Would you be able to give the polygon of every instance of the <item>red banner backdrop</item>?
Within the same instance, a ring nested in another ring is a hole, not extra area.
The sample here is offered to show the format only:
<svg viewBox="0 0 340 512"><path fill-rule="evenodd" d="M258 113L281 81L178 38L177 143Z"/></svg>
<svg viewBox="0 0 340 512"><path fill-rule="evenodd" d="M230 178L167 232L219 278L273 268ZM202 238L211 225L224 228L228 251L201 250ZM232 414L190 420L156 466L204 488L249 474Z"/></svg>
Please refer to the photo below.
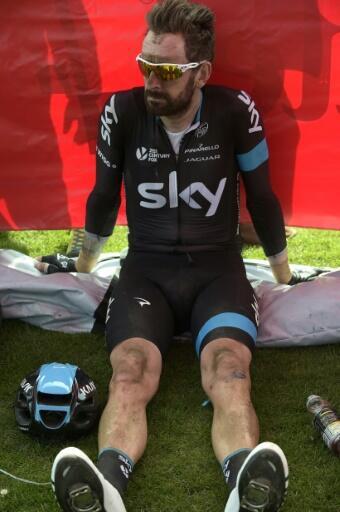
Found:
<svg viewBox="0 0 340 512"><path fill-rule="evenodd" d="M1 170L0 179L0 229L55 229L83 226L86 199L94 181L95 160L94 155L97 121L101 106L111 92L143 83L134 60L140 49L145 29L144 16L154 2L150 0L50 0L21 1L2 0L0 8L1 106L0 137ZM340 2L336 0L286 0L280 3L269 0L204 0L215 11L217 19L217 51L212 82L246 90L253 96L264 117L271 158L272 184L283 205L286 224L339 229L340 225L340 62ZM122 209L119 222L124 222L124 213Z"/></svg>

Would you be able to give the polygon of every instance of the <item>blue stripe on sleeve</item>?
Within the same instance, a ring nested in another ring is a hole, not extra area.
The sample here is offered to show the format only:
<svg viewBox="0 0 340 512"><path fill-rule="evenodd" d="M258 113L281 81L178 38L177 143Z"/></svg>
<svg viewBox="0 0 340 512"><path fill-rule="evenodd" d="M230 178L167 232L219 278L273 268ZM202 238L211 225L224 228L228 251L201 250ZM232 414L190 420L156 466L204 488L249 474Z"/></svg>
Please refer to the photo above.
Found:
<svg viewBox="0 0 340 512"><path fill-rule="evenodd" d="M197 336L195 345L197 354L199 357L200 349L201 345L206 335L211 331L216 328L223 327L233 327L242 330L248 334L253 340L255 345L257 334L257 328L255 324L245 316L241 314L235 313L221 313L210 318L202 327L199 332Z"/></svg>
<svg viewBox="0 0 340 512"><path fill-rule="evenodd" d="M263 139L260 143L256 145L253 149L246 153L236 155L237 160L241 171L252 171L256 169L260 165L268 159L269 154L266 139Z"/></svg>

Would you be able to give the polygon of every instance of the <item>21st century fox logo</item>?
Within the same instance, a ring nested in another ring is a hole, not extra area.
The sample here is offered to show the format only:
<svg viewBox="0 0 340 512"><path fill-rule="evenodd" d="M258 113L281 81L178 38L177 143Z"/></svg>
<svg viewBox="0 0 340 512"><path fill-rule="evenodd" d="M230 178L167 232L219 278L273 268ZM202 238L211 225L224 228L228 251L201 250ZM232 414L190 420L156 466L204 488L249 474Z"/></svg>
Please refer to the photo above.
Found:
<svg viewBox="0 0 340 512"><path fill-rule="evenodd" d="M143 161L147 159L148 157L148 150L144 147L139 147L141 148L137 148L136 152L136 156L138 160L142 160Z"/></svg>
<svg viewBox="0 0 340 512"><path fill-rule="evenodd" d="M155 148L150 148L148 149L143 146L136 148L136 155L137 159L141 161L156 162L160 159L166 159L170 158L170 154L168 153L158 153L158 150Z"/></svg>

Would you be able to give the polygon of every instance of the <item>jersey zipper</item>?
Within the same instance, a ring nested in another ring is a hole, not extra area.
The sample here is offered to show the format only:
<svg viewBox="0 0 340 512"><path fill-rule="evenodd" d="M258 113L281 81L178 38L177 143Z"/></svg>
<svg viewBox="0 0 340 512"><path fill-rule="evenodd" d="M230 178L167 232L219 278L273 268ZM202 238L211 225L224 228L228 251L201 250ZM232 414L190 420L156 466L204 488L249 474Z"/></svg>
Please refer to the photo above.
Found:
<svg viewBox="0 0 340 512"><path fill-rule="evenodd" d="M160 120L158 121L160 130L163 138L164 138L169 149L170 153L172 157L172 161L175 162L175 168L177 179L177 188L176 192L178 197L178 158L173 148L167 133L166 132L163 126L161 121ZM176 245L178 245L179 239L180 224L179 205L179 201L178 203L176 215L177 217L177 228ZM169 172L170 174L170 170L169 168Z"/></svg>
<svg viewBox="0 0 340 512"><path fill-rule="evenodd" d="M159 120L159 125L162 134L165 139L170 151L172 158L175 162L175 166L177 185L177 190L176 190L178 201L177 212L177 236L176 245L180 245L182 243L181 222L181 211L179 199L178 190L180 190L181 184L180 162L184 154L184 151L188 144L188 142L191 138L195 129L185 134L181 140L178 155L176 155L174 151L168 135L165 130L161 122Z"/></svg>
<svg viewBox="0 0 340 512"><path fill-rule="evenodd" d="M183 162L184 152L188 145L189 140L192 138L194 130L185 134L181 140L180 144L179 151L176 163L177 185L178 190L177 191L181 189L181 179L182 175L180 171L181 163ZM181 211L179 199L178 200L178 245L184 242L183 241L181 229Z"/></svg>

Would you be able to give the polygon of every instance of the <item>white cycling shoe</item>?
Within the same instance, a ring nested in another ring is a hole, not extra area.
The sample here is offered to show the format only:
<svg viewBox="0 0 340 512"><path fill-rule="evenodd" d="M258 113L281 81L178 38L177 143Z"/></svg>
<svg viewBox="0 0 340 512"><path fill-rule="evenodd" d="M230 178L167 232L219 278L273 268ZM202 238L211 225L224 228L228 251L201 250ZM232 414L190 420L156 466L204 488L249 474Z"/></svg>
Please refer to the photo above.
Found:
<svg viewBox="0 0 340 512"><path fill-rule="evenodd" d="M231 492L225 508L225 512L277 512L282 505L286 495L288 486L288 464L285 455L279 446L270 442L263 442L253 449L245 460L238 474L235 488Z"/></svg>
<svg viewBox="0 0 340 512"><path fill-rule="evenodd" d="M115 487L105 479L103 475L89 458L79 449L73 447L69 447L60 451L55 460L52 467L51 476L52 485L57 501L64 512L126 512L126 509L119 493Z"/></svg>

